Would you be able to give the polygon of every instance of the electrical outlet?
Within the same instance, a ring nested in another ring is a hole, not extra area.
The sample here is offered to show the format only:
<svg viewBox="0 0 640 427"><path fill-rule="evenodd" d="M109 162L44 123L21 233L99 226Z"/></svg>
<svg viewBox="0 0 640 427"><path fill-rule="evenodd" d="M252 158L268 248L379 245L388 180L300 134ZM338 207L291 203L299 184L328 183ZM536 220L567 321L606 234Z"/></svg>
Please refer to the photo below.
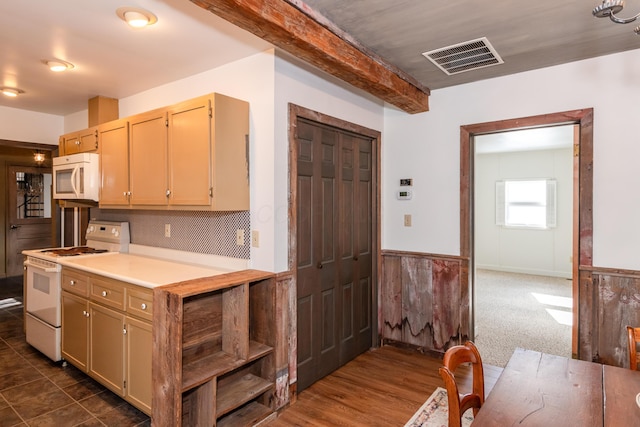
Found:
<svg viewBox="0 0 640 427"><path fill-rule="evenodd" d="M257 230L253 230L251 234L251 242L252 246L258 248L259 246L259 233Z"/></svg>
<svg viewBox="0 0 640 427"><path fill-rule="evenodd" d="M164 233L165 237L169 238L170 236L171 238L171 225L169 224L165 224L165 228Z"/></svg>
<svg viewBox="0 0 640 427"><path fill-rule="evenodd" d="M244 246L244 238L245 233L244 229L237 229L236 234L236 244L239 246Z"/></svg>
<svg viewBox="0 0 640 427"><path fill-rule="evenodd" d="M409 214L405 214L404 217L404 226L407 227L411 227L412 225L412 216Z"/></svg>

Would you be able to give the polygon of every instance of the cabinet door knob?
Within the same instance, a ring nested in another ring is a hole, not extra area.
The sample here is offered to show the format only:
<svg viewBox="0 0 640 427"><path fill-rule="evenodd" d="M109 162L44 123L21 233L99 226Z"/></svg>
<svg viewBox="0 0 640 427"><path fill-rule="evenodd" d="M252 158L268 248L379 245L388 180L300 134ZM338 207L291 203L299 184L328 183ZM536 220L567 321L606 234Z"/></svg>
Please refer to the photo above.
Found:
<svg viewBox="0 0 640 427"><path fill-rule="evenodd" d="M107 291L102 291L102 296L105 297L108 295Z"/></svg>
<svg viewBox="0 0 640 427"><path fill-rule="evenodd" d="M126 335L127 333L127 332L126 328L123 328L123 335Z"/></svg>
<svg viewBox="0 0 640 427"><path fill-rule="evenodd" d="M141 305L141 309L144 310L146 310L147 306L145 303L142 303Z"/></svg>
<svg viewBox="0 0 640 427"><path fill-rule="evenodd" d="M317 268L320 269L324 268L323 267L323 264L320 262L317 263Z"/></svg>
<svg viewBox="0 0 640 427"><path fill-rule="evenodd" d="M74 280L70 280L70 284L71 286L75 286L76 282Z"/></svg>

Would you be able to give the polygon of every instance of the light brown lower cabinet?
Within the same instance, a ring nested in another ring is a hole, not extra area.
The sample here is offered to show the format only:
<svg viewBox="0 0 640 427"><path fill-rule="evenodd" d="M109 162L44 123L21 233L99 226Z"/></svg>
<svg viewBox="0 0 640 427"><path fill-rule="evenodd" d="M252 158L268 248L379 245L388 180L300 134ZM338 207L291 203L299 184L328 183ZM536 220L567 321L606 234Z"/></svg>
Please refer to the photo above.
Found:
<svg viewBox="0 0 640 427"><path fill-rule="evenodd" d="M62 275L62 352L63 358L147 414L151 415L151 381L152 329L151 319L152 313L152 290L93 274L71 269L64 267Z"/></svg>
<svg viewBox="0 0 640 427"><path fill-rule="evenodd" d="M67 326L62 328L62 357L67 361L81 370L85 372L88 370L88 353L89 349L88 340L88 300L66 291L62 291L62 324Z"/></svg>
<svg viewBox="0 0 640 427"><path fill-rule="evenodd" d="M118 312L91 302L89 313L89 347L89 374L112 391L121 396L125 395L124 373L125 329L125 316Z"/></svg>

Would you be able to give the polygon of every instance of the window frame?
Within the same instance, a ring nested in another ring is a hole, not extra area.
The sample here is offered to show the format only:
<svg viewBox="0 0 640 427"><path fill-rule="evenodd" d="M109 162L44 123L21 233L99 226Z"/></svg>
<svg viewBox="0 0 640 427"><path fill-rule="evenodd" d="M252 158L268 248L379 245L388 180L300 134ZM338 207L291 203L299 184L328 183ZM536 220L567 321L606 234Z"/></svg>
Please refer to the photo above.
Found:
<svg viewBox="0 0 640 427"><path fill-rule="evenodd" d="M555 179L543 178L525 178L521 179L507 179L496 181L495 186L495 225L506 228L540 230L549 230L557 227L557 182ZM525 201L510 203L507 199L507 193L506 188L509 182L545 182L545 204L533 201L529 202ZM545 225L508 223L508 216L509 206L526 206L539 207L543 206L545 209Z"/></svg>

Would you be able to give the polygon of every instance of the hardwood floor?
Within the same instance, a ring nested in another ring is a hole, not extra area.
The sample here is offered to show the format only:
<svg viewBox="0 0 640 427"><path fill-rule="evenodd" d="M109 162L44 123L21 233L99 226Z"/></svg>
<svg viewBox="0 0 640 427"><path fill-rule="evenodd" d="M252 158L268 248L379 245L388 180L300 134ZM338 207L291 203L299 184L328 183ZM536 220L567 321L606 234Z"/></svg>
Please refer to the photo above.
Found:
<svg viewBox="0 0 640 427"><path fill-rule="evenodd" d="M442 364L440 359L427 356L411 350L389 346L385 346L364 353L335 372L317 382L299 394L296 402L280 413L277 419L268 424L269 427L313 426L386 426L403 426L422 405L437 387L443 387L443 383L438 373L438 369ZM502 368L485 365L485 393L488 394L502 371ZM457 374L461 388L466 389L471 385L470 370Z"/></svg>

